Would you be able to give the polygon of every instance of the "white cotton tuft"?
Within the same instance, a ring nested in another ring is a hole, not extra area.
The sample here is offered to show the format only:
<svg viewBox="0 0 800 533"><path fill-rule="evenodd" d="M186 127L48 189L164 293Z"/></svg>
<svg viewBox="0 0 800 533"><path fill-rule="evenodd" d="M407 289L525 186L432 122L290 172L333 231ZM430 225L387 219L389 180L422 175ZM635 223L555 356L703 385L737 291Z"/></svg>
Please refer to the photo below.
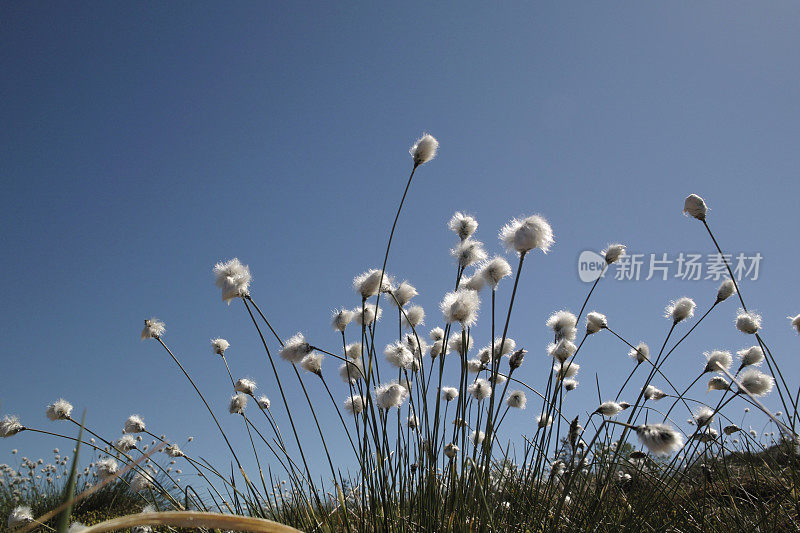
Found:
<svg viewBox="0 0 800 533"><path fill-rule="evenodd" d="M270 400L266 395L262 395L262 396L258 398L257 403L261 409L269 409L271 404Z"/></svg>
<svg viewBox="0 0 800 533"><path fill-rule="evenodd" d="M420 306L410 306L405 312L403 319L403 325L409 329L417 327L424 324L424 320L425 316L424 308Z"/></svg>
<svg viewBox="0 0 800 533"><path fill-rule="evenodd" d="M379 407L385 410L395 407L399 408L408 396L409 393L407 389L395 381L379 385L376 389L376 400Z"/></svg>
<svg viewBox="0 0 800 533"><path fill-rule="evenodd" d="M24 430L25 428L19 421L18 417L11 415L5 415L0 421L0 438L7 438L17 434Z"/></svg>
<svg viewBox="0 0 800 533"><path fill-rule="evenodd" d="M510 393L506 400L508 407L521 409L525 409L527 404L527 400L526 396L524 392L520 390L515 390Z"/></svg>
<svg viewBox="0 0 800 533"><path fill-rule="evenodd" d="M459 450L459 448L456 444L452 443L449 443L445 446L444 451L445 455L450 459L454 459L457 455Z"/></svg>
<svg viewBox="0 0 800 533"><path fill-rule="evenodd" d="M279 354L283 359L293 363L299 363L307 355L312 352L312 348L306 340L303 334L299 332L285 342L284 346L280 349Z"/></svg>
<svg viewBox="0 0 800 533"><path fill-rule="evenodd" d="M237 393L231 397L228 410L230 414L243 414L247 404L248 398L249 397L242 393Z"/></svg>
<svg viewBox="0 0 800 533"><path fill-rule="evenodd" d="M481 274L480 270L478 268L472 276L462 276L459 286L459 288L462 288L474 291L480 291L484 288L485 284L485 280Z"/></svg>
<svg viewBox="0 0 800 533"><path fill-rule="evenodd" d="M791 321L791 325L795 328L798 334L800 334L800 314L796 315L798 316L793 317L789 316L790 317L786 317Z"/></svg>
<svg viewBox="0 0 800 533"><path fill-rule="evenodd" d="M699 196L695 194L690 194L685 200L683 212L686 214L699 220L704 221L706 217L707 207L703 199Z"/></svg>
<svg viewBox="0 0 800 533"><path fill-rule="evenodd" d="M700 406L693 414L693 418L698 428L706 426L710 424L713 420L714 414L713 410L705 406Z"/></svg>
<svg viewBox="0 0 800 533"><path fill-rule="evenodd" d="M177 444L170 444L164 448L164 453L170 457L175 458L186 456L180 449Z"/></svg>
<svg viewBox="0 0 800 533"><path fill-rule="evenodd" d="M731 384L724 378L720 376L714 376L709 380L707 388L707 392L710 392L712 390L728 390Z"/></svg>
<svg viewBox="0 0 800 533"><path fill-rule="evenodd" d="M414 164L414 168L431 160L436 156L438 150L439 144L438 140L428 133L423 133L423 134L410 149L409 152L413 159Z"/></svg>
<svg viewBox="0 0 800 533"><path fill-rule="evenodd" d="M211 340L212 349L215 354L223 356L225 352L229 347L230 345L228 341L222 338L216 338Z"/></svg>
<svg viewBox="0 0 800 533"><path fill-rule="evenodd" d="M335 330L340 332L344 332L346 328L349 324L356 316L356 312L343 308L334 310L332 314L332 326Z"/></svg>
<svg viewBox="0 0 800 533"><path fill-rule="evenodd" d="M475 431L474 429L470 435L470 440L475 446L479 445L484 441L485 437L485 433L482 431Z"/></svg>
<svg viewBox="0 0 800 533"><path fill-rule="evenodd" d="M445 401L449 402L457 398L459 395L458 389L451 387L442 387L441 392L442 397Z"/></svg>
<svg viewBox="0 0 800 533"><path fill-rule="evenodd" d="M704 353L707 363L702 373L721 371L721 369L727 370L731 367L733 359L730 352L722 350L716 350Z"/></svg>
<svg viewBox="0 0 800 533"><path fill-rule="evenodd" d="M145 319L144 323L144 327L141 333L141 341L149 338L159 339L165 332L165 324L157 318L153 317L149 319Z"/></svg>
<svg viewBox="0 0 800 533"><path fill-rule="evenodd" d="M607 417L615 416L620 413L623 409L622 405L614 401L606 401L601 404L596 410L595 412Z"/></svg>
<svg viewBox="0 0 800 533"><path fill-rule="evenodd" d="M403 281L394 289L391 292L394 297L394 303L400 306L404 306L414 297L418 295L418 291L408 281Z"/></svg>
<svg viewBox="0 0 800 533"><path fill-rule="evenodd" d="M566 339L571 341L575 339L576 334L577 318L574 314L566 310L561 310L552 314L546 321L546 326L552 329L555 334L555 340L558 341L562 339Z"/></svg>
<svg viewBox="0 0 800 533"><path fill-rule="evenodd" d="M344 403L345 409L352 414L357 414L363 412L365 402L363 396L353 395L347 398Z"/></svg>
<svg viewBox="0 0 800 533"><path fill-rule="evenodd" d="M516 343L514 339L508 338L504 340L500 337L496 337L493 343L494 349L494 357L498 357L503 355L507 355L513 352L516 348Z"/></svg>
<svg viewBox="0 0 800 533"><path fill-rule="evenodd" d="M745 367L750 366L756 366L761 364L764 359L764 353L760 346L752 346L752 347L738 351L737 354L741 361L739 369L740 370Z"/></svg>
<svg viewBox="0 0 800 533"><path fill-rule="evenodd" d="M523 219L513 219L502 228L499 235L500 238L509 250L513 250L521 254L526 253L532 249L539 248L546 254L554 241L552 228L544 218L538 215L533 215Z"/></svg>
<svg viewBox="0 0 800 533"><path fill-rule="evenodd" d="M736 293L736 287L734 282L730 279L727 279L722 282L718 289L717 298L717 303L721 302L725 300L731 296Z"/></svg>
<svg viewBox="0 0 800 533"><path fill-rule="evenodd" d="M305 356L301 361L301 367L306 371L317 375L321 377L321 371L322 363L324 359L324 355L320 353L316 352L312 352Z"/></svg>
<svg viewBox="0 0 800 533"><path fill-rule="evenodd" d="M249 296L249 286L252 279L250 271L248 266L241 263L238 258L234 258L226 262L217 262L213 268L216 286L222 290L222 300L228 304L234 299L238 297L245 297Z"/></svg>
<svg viewBox="0 0 800 533"><path fill-rule="evenodd" d="M256 381L246 378L242 378L237 380L234 386L235 391L243 393L247 395L252 395L257 387Z"/></svg>
<svg viewBox="0 0 800 533"><path fill-rule="evenodd" d="M553 367L554 372L556 372L558 380L562 380L566 378L571 378L576 376L580 368L580 365L571 361L566 361L562 363L556 363Z"/></svg>
<svg viewBox="0 0 800 533"><path fill-rule="evenodd" d="M98 478L105 479L114 476L118 473L119 469L118 463L112 458L108 457L100 460L96 463L96 471Z"/></svg>
<svg viewBox="0 0 800 533"><path fill-rule="evenodd" d="M349 383L355 385L357 381L364 379L364 372L360 357L357 359L349 359L339 367L339 373L342 379L345 383Z"/></svg>
<svg viewBox="0 0 800 533"><path fill-rule="evenodd" d="M467 371L470 373L478 373L486 368L484 362L479 359L471 359L467 361Z"/></svg>
<svg viewBox="0 0 800 533"><path fill-rule="evenodd" d="M693 316L696 305L692 299L687 297L683 297L671 302L667 307L665 317L673 319L673 323L676 324Z"/></svg>
<svg viewBox="0 0 800 533"><path fill-rule="evenodd" d="M562 339L556 343L550 343L547 348L548 354L558 361L563 363L565 361L570 357L575 354L577 347L572 341L566 339Z"/></svg>
<svg viewBox="0 0 800 533"><path fill-rule="evenodd" d="M563 385L565 389L565 390L570 391L574 390L578 387L579 383L578 381L574 379L569 378L563 380Z"/></svg>
<svg viewBox="0 0 800 533"><path fill-rule="evenodd" d="M440 327L436 327L431 330L429 335L431 340L434 341L440 341L444 339L444 330Z"/></svg>
<svg viewBox="0 0 800 533"><path fill-rule="evenodd" d="M442 352L443 346L443 340L437 340L430 346L430 355L432 359L434 359L439 356Z"/></svg>
<svg viewBox="0 0 800 533"><path fill-rule="evenodd" d="M774 383L774 379L770 376L757 369L753 368L745 371L740 376L739 381L747 392L754 396L763 396L767 394L772 390Z"/></svg>
<svg viewBox="0 0 800 533"><path fill-rule="evenodd" d="M649 425L641 425L635 428L638 437L641 443L649 449L653 453L657 455L668 455L680 449L683 445L683 439L680 433L671 427L664 424L651 424Z"/></svg>
<svg viewBox="0 0 800 533"><path fill-rule="evenodd" d="M13 530L14 528L33 522L34 519L31 508L27 506L18 506L13 509L8 518L7 524L9 528Z"/></svg>
<svg viewBox="0 0 800 533"><path fill-rule="evenodd" d="M366 298L377 295L380 292L386 292L391 290L391 279L388 273L382 271L377 269L371 269L353 278L353 285L356 292L360 294L362 298Z"/></svg>
<svg viewBox="0 0 800 533"><path fill-rule="evenodd" d="M638 364L640 364L648 360L650 353L648 345L641 341L636 347L631 349L628 354L630 357L636 360Z"/></svg>
<svg viewBox="0 0 800 533"><path fill-rule="evenodd" d="M465 268L471 265L484 260L488 257L483 247L483 243L479 241L471 239L467 239L462 241L455 247L451 251L451 255L456 259L459 266Z"/></svg>
<svg viewBox="0 0 800 533"><path fill-rule="evenodd" d="M130 487L133 491L137 492L141 492L149 489L153 487L154 480L149 472L138 472L133 476Z"/></svg>
<svg viewBox="0 0 800 533"><path fill-rule="evenodd" d="M470 215L457 211L451 218L448 223L449 229L455 233L462 241L470 237L477 230L478 224L477 220Z"/></svg>
<svg viewBox="0 0 800 533"><path fill-rule="evenodd" d="M411 351L400 341L396 341L388 346L384 349L384 354L388 362L394 367L402 369L410 369L414 361L414 357Z"/></svg>
<svg viewBox="0 0 800 533"><path fill-rule="evenodd" d="M761 316L751 311L747 312L742 309L739 309L735 323L738 330L746 334L754 334L758 332L761 327Z"/></svg>
<svg viewBox="0 0 800 533"><path fill-rule="evenodd" d="M138 415L132 415L124 422L124 432L130 434L140 433L145 431L146 427L145 423L142 417Z"/></svg>
<svg viewBox="0 0 800 533"><path fill-rule="evenodd" d="M486 261L480 266L476 276L479 274L488 285L495 289L502 279L511 275L512 273L512 269L508 262L502 257L497 256L487 261Z"/></svg>
<svg viewBox="0 0 800 533"><path fill-rule="evenodd" d="M48 405L46 411L47 416L51 421L62 420L67 420L70 418L73 407L70 403L63 399L59 399L52 404Z"/></svg>
<svg viewBox="0 0 800 533"><path fill-rule="evenodd" d="M475 324L477 320L477 315L480 305L480 299L478 293L475 291L464 289L460 289L456 291L447 293L444 297L440 305L442 312L447 323L458 322L464 327L469 327Z"/></svg>
<svg viewBox="0 0 800 533"><path fill-rule="evenodd" d="M586 328L587 334L592 334L598 332L603 329L607 328L607 317L600 313L594 311L587 314L586 321Z"/></svg>
<svg viewBox="0 0 800 533"><path fill-rule="evenodd" d="M539 428L543 428L551 426L553 422L553 417L548 414L541 414L537 416L537 425Z"/></svg>
<svg viewBox="0 0 800 533"><path fill-rule="evenodd" d="M120 451L126 452L136 447L137 440L134 436L129 434L125 434L120 437L115 444L115 448Z"/></svg>
<svg viewBox="0 0 800 533"><path fill-rule="evenodd" d="M610 244L606 249L601 252L601 255L603 255L607 264L612 264L616 262L625 255L626 250L626 246L622 244Z"/></svg>
<svg viewBox="0 0 800 533"><path fill-rule="evenodd" d="M419 421L417 417L413 413L408 415L407 420L407 427L411 429L416 429L419 425Z"/></svg>
<svg viewBox="0 0 800 533"><path fill-rule="evenodd" d="M527 352L525 349L519 349L509 356L509 366L512 372L521 366L524 361L524 358Z"/></svg>
<svg viewBox="0 0 800 533"><path fill-rule="evenodd" d="M665 397L667 394L652 385L647 385L644 391L644 397L649 400L657 401Z"/></svg>
<svg viewBox="0 0 800 533"><path fill-rule="evenodd" d="M474 339L470 336L468 338L466 346L463 344L463 340L461 335L455 335L449 339L448 345L448 349L459 353L464 354L468 353L473 348L474 344Z"/></svg>
<svg viewBox="0 0 800 533"><path fill-rule="evenodd" d="M483 400L487 398L491 395L492 391L492 386L486 379L480 378L474 381L473 383L468 386L468 390L469 394L473 396L474 399L479 400Z"/></svg>
<svg viewBox="0 0 800 533"><path fill-rule="evenodd" d="M379 320L382 316L383 311L380 307L376 308L375 304L369 303L365 303L363 306L363 314L361 309L356 309L356 322L360 325L364 325L368 326Z"/></svg>

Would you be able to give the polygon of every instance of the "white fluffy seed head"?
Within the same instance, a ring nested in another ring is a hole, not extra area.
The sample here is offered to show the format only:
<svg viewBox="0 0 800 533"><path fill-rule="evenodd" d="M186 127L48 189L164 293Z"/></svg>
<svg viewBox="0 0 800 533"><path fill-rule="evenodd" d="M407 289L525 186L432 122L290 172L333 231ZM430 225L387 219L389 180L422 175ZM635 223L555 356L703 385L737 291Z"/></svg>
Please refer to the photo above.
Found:
<svg viewBox="0 0 800 533"><path fill-rule="evenodd" d="M353 278L353 284L355 291L365 298L376 295L380 292L386 292L391 290L391 279L389 274L378 269L371 269Z"/></svg>
<svg viewBox="0 0 800 533"><path fill-rule="evenodd" d="M707 392L714 390L725 390L729 389L730 385L728 381L724 378L720 376L715 376L710 379L708 383Z"/></svg>
<svg viewBox="0 0 800 533"><path fill-rule="evenodd" d="M216 338L211 340L212 349L215 354L222 356L229 347L230 345L228 341L222 338Z"/></svg>
<svg viewBox="0 0 800 533"><path fill-rule="evenodd" d="M252 277L248 266L241 263L238 258L234 258L226 262L217 262L213 268L216 286L222 290L222 300L230 305L230 301L238 297L245 297L249 296L249 286L252 280Z"/></svg>
<svg viewBox="0 0 800 533"><path fill-rule="evenodd" d="M767 394L772 390L774 383L774 378L754 368L743 371L739 379L742 385L747 392L754 396L763 396Z"/></svg>
<svg viewBox="0 0 800 533"><path fill-rule="evenodd" d="M628 353L629 357L630 357L637 361L639 364L649 360L650 352L649 347L645 342L640 342L636 347L631 349Z"/></svg>
<svg viewBox="0 0 800 533"><path fill-rule="evenodd" d="M403 319L403 325L409 329L417 327L424 324L424 320L425 316L424 308L420 306L410 306L405 312Z"/></svg>
<svg viewBox="0 0 800 533"><path fill-rule="evenodd" d="M553 367L554 372L556 372L557 378L559 380L575 377L580 369L580 365L571 361L565 361L562 363L556 363Z"/></svg>
<svg viewBox="0 0 800 533"><path fill-rule="evenodd" d="M25 429L16 416L10 415L5 415L0 421L0 438L7 438L17 434Z"/></svg>
<svg viewBox="0 0 800 533"><path fill-rule="evenodd" d="M301 361L301 366L305 371L321 376L321 371L322 363L324 359L324 354L317 352L312 352L305 356Z"/></svg>
<svg viewBox="0 0 800 533"><path fill-rule="evenodd" d="M143 419L140 415L130 415L124 424L124 432L131 434L140 433L145 431L146 427L145 423Z"/></svg>
<svg viewBox="0 0 800 533"><path fill-rule="evenodd" d="M796 315L798 316L791 317L791 316L787 317L791 322L791 324L796 330L799 335L800 333L800 314Z"/></svg>
<svg viewBox="0 0 800 533"><path fill-rule="evenodd" d="M696 306L695 302L691 298L683 297L671 302L666 308L666 312L665 316L672 319L675 324L692 317Z"/></svg>
<svg viewBox="0 0 800 533"><path fill-rule="evenodd" d="M479 359L471 359L467 361L467 371L470 373L474 373L476 374L483 370L485 367L484 363Z"/></svg>
<svg viewBox="0 0 800 533"><path fill-rule="evenodd" d="M349 359L339 367L339 373L342 379L345 383L349 383L355 385L358 381L363 379L364 377L363 365L361 363L360 355L358 359Z"/></svg>
<svg viewBox="0 0 800 533"><path fill-rule="evenodd" d="M539 248L546 254L554 241L552 228L544 218L538 215L533 215L523 219L513 219L502 228L499 235L501 240L509 250L513 250L521 254L526 253L531 250Z"/></svg>
<svg viewBox="0 0 800 533"><path fill-rule="evenodd" d="M578 387L579 383L577 380L570 378L563 380L563 385L565 389L565 390L570 391L574 390Z"/></svg>
<svg viewBox="0 0 800 533"><path fill-rule="evenodd" d="M416 429L419 425L419 421L417 417L412 413L408 415L407 420L407 427L411 429Z"/></svg>
<svg viewBox="0 0 800 533"><path fill-rule="evenodd" d="M407 389L395 381L379 385L376 389L376 400L379 407L385 410L395 407L399 408L408 396L409 393Z"/></svg>
<svg viewBox="0 0 800 533"><path fill-rule="evenodd" d="M70 403L63 399L60 399L47 406L46 413L47 417L52 421L61 420L67 420L70 418L73 407Z"/></svg>
<svg viewBox="0 0 800 533"><path fill-rule="evenodd" d="M440 327L436 327L431 330L429 335L431 340L434 341L440 341L444 339L444 330Z"/></svg>
<svg viewBox="0 0 800 533"><path fill-rule="evenodd" d="M400 369L410 369L414 361L414 357L411 351L400 341L396 341L388 346L384 349L384 354L388 362L393 366Z"/></svg>
<svg viewBox="0 0 800 533"><path fill-rule="evenodd" d="M592 334L598 332L603 329L607 327L607 317L601 313L593 311L587 314L586 321L586 328L587 334Z"/></svg>
<svg viewBox="0 0 800 533"><path fill-rule="evenodd" d="M184 453L180 449L177 444L172 443L164 448L164 453L170 457L175 458L184 457Z"/></svg>
<svg viewBox="0 0 800 533"><path fill-rule="evenodd" d="M524 409L526 408L527 400L526 396L524 392L520 390L515 390L510 393L506 400L507 405L513 408Z"/></svg>
<svg viewBox="0 0 800 533"><path fill-rule="evenodd" d="M751 311L747 312L742 309L739 309L735 323L738 330L746 334L754 334L758 332L761 327L761 316Z"/></svg>
<svg viewBox="0 0 800 533"><path fill-rule="evenodd" d="M345 409L352 414L357 414L362 412L364 407L364 398L359 395L352 395L347 398L344 403Z"/></svg>
<svg viewBox="0 0 800 533"><path fill-rule="evenodd" d="M722 369L728 370L732 364L732 356L730 352L722 350L716 350L704 353L707 362L702 373L722 371L720 370Z"/></svg>
<svg viewBox="0 0 800 533"><path fill-rule="evenodd" d="M113 458L108 457L98 461L96 464L96 470L97 476L103 479L116 475L119 470L119 465Z"/></svg>
<svg viewBox="0 0 800 533"><path fill-rule="evenodd" d="M563 363L565 361L570 357L575 354L577 347L572 341L566 339L562 339L556 343L550 343L547 348L548 354L558 361Z"/></svg>
<svg viewBox="0 0 800 533"><path fill-rule="evenodd" d="M712 422L714 415L714 411L706 406L701 406L694 412L693 417L697 427L702 427L706 426Z"/></svg>
<svg viewBox="0 0 800 533"><path fill-rule="evenodd" d="M129 434L125 434L120 437L115 444L115 448L120 451L126 452L136 447L137 440L134 436Z"/></svg>
<svg viewBox="0 0 800 533"><path fill-rule="evenodd" d="M606 249L601 252L601 255L603 255L607 264L612 264L616 262L625 255L626 250L626 246L622 244L610 244Z"/></svg>
<svg viewBox="0 0 800 533"><path fill-rule="evenodd" d="M462 241L455 247L451 251L451 255L456 259L458 264L461 268L465 268L471 265L484 260L487 258L487 254L484 249L482 242L470 238Z"/></svg>
<svg viewBox="0 0 800 533"><path fill-rule="evenodd" d="M448 342L448 348L459 353L465 354L472 350L474 344L474 340L471 336L467 338L467 343L465 347L462 337L459 333L450 338Z"/></svg>
<svg viewBox="0 0 800 533"><path fill-rule="evenodd" d="M702 198L695 194L690 194L685 200L683 213L702 221L706 219L707 208L706 204Z"/></svg>
<svg viewBox="0 0 800 533"><path fill-rule="evenodd" d="M368 326L379 320L382 316L383 308L376 308L375 304L369 303L365 303L363 307L363 314L361 308L357 308L355 321L360 325L366 325Z"/></svg>
<svg viewBox="0 0 800 533"><path fill-rule="evenodd" d="M396 305L404 306L414 297L418 295L416 288L407 281L402 281L397 287L391 291L393 296L394 296L393 301Z"/></svg>
<svg viewBox="0 0 800 533"><path fill-rule="evenodd" d="M644 391L644 397L649 400L656 401L661 399L665 397L667 394L652 385L647 385Z"/></svg>
<svg viewBox="0 0 800 533"><path fill-rule="evenodd" d="M475 430L471 432L470 436L470 440L475 446L479 445L484 441L485 437L485 433L482 431L475 431Z"/></svg>
<svg viewBox="0 0 800 533"><path fill-rule="evenodd" d="M449 229L455 233L462 241L474 234L478 227L478 223L476 219L470 215L457 211L451 218L448 223Z"/></svg>
<svg viewBox="0 0 800 533"><path fill-rule="evenodd" d="M517 350L509 356L509 366L512 372L518 368L522 365L525 356L527 352L524 348Z"/></svg>
<svg viewBox="0 0 800 533"><path fill-rule="evenodd" d="M340 332L344 332L349 323L355 318L356 312L343 308L334 310L332 314L332 326L335 330Z"/></svg>
<svg viewBox="0 0 800 533"><path fill-rule="evenodd" d="M246 378L242 378L237 380L234 386L234 388L237 392L241 392L248 395L252 395L254 392L257 386L256 382L254 380Z"/></svg>
<svg viewBox="0 0 800 533"><path fill-rule="evenodd" d="M680 449L683 445L683 439L680 433L671 427L664 424L651 424L636 426L636 432L640 442L656 455L668 455Z"/></svg>
<svg viewBox="0 0 800 533"><path fill-rule="evenodd" d="M433 136L425 132L415 143L410 149L409 152L412 157L414 164L414 168L433 159L437 154L439 143Z"/></svg>
<svg viewBox="0 0 800 533"><path fill-rule="evenodd" d="M27 506L16 506L9 515L7 523L9 529L13 529L20 526L33 522L34 519L31 508Z"/></svg>
<svg viewBox="0 0 800 533"><path fill-rule="evenodd" d="M480 305L480 298L476 291L465 289L459 289L456 291L447 293L444 297L440 305L441 310L447 323L458 322L464 327L469 327L475 324L477 320L477 315Z"/></svg>
<svg viewBox="0 0 800 533"><path fill-rule="evenodd" d="M473 398L479 401L487 398L491 395L492 387L490 383L486 379L480 378L474 381L473 383L468 386L468 390L469 394L473 396Z"/></svg>
<svg viewBox="0 0 800 533"><path fill-rule="evenodd" d="M144 320L144 327L141 333L141 341L150 338L159 339L165 332L165 323L154 317Z"/></svg>
<svg viewBox="0 0 800 533"><path fill-rule="evenodd" d="M140 492L145 491L153 487L154 480L151 474L148 472L141 471L136 473L133 477L130 485L132 490L136 492Z"/></svg>
<svg viewBox="0 0 800 533"><path fill-rule="evenodd" d="M248 396L242 393L237 393L231 397L229 404L229 414L243 414L248 400Z"/></svg>
<svg viewBox="0 0 800 533"><path fill-rule="evenodd" d="M537 427L542 428L549 427L553 422L553 417L548 414L541 414L537 416Z"/></svg>
<svg viewBox="0 0 800 533"><path fill-rule="evenodd" d="M745 367L750 366L758 366L764 361L764 353L760 346L753 346L739 351L737 353L741 361L739 369L740 370Z"/></svg>
<svg viewBox="0 0 800 533"><path fill-rule="evenodd" d="M736 293L736 287L734 282L730 279L726 279L721 284L718 289L717 298L717 302L721 302L725 300L731 296Z"/></svg>
<svg viewBox="0 0 800 533"><path fill-rule="evenodd" d="M483 289L485 285L485 281L479 269L474 272L473 276L462 276L459 287L462 288L475 291L479 291Z"/></svg>
<svg viewBox="0 0 800 533"><path fill-rule="evenodd" d="M496 256L482 264L476 276L479 274L486 283L494 290L502 279L511 275L512 271L511 267L507 261L502 257Z"/></svg>
<svg viewBox="0 0 800 533"><path fill-rule="evenodd" d="M263 409L269 409L271 404L271 403L269 399L266 395L262 395L262 396L258 398L257 402L260 408Z"/></svg>
<svg viewBox="0 0 800 533"><path fill-rule="evenodd" d="M299 332L287 340L282 348L280 349L279 354L284 360L294 363L298 363L313 350L302 333Z"/></svg>
<svg viewBox="0 0 800 533"><path fill-rule="evenodd" d="M617 416L616 415L623 410L623 407L618 403L614 401L606 401L601 404L596 410L595 412L607 417Z"/></svg>
<svg viewBox="0 0 800 533"><path fill-rule="evenodd" d="M554 331L556 341L563 339L574 340L576 335L577 317L572 313L566 310L561 310L552 314L546 321L546 325Z"/></svg>
<svg viewBox="0 0 800 533"><path fill-rule="evenodd" d="M452 443L449 443L445 446L444 451L445 455L450 459L454 459L457 455L459 450L459 448L456 444Z"/></svg>
<svg viewBox="0 0 800 533"><path fill-rule="evenodd" d="M458 389L451 387L443 387L441 393L442 397L445 401L449 402L457 398L459 394Z"/></svg>

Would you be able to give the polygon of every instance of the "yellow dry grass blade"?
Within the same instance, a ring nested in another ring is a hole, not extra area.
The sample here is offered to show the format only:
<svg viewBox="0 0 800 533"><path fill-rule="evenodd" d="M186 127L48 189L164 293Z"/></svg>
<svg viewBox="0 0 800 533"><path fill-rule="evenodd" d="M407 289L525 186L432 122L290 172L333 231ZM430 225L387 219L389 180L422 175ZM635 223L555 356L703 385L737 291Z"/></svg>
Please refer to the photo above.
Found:
<svg viewBox="0 0 800 533"><path fill-rule="evenodd" d="M146 525L152 526L163 525L186 528L215 528L227 530L270 533L296 533L300 530L282 524L264 519L235 515L194 511L170 511L166 512L146 513L134 514L116 518L82 529L80 533L99 533Z"/></svg>

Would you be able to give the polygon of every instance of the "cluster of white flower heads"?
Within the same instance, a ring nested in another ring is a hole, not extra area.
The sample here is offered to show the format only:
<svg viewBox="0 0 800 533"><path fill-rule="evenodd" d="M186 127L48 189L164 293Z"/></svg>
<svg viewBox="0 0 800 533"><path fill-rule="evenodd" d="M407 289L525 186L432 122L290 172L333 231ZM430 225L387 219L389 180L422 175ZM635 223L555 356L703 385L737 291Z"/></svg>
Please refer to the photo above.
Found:
<svg viewBox="0 0 800 533"><path fill-rule="evenodd" d="M213 268L216 286L222 290L222 300L229 305L232 300L238 297L245 297L249 296L249 287L252 277L248 266L242 264L238 258L234 258L228 261L216 263Z"/></svg>

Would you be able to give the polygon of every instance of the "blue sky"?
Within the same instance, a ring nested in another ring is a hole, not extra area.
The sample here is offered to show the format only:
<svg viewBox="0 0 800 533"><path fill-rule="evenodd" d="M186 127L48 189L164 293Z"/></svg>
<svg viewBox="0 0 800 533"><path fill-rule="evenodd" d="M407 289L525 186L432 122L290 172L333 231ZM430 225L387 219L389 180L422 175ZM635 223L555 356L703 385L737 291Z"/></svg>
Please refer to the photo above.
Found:
<svg viewBox="0 0 800 533"><path fill-rule="evenodd" d="M262 348L241 304L223 305L210 270L216 261L237 256L253 271L252 293L283 337L302 330L313 343L333 349L340 341L328 325L331 308L358 305L351 277L379 263L411 163L406 149L423 130L440 138L440 156L419 170L399 224L387 270L415 284L428 314L426 329L442 323L437 304L452 284L456 267L447 252L456 239L444 226L456 209L473 213L480 222L477 237L499 254L498 229L511 217L541 212L552 223L557 241L550 253L526 260L509 335L530 351L521 375L535 387L543 387L548 373L546 316L558 308L578 309L589 287L577 277L578 254L619 240L636 253L711 253L712 245L699 222L680 216L686 194L699 193L710 205L709 220L726 251L763 255L759 279L742 283L747 303L764 315L764 334L793 387L798 385L800 341L785 316L799 314L796 240L800 129L799 6L791 2L620 3L390 4L176 3L5 3L0 9L0 120L3 249L0 324L3 339L1 412L18 414L28 426L52 429L43 408L60 396L85 409L89 428L116 437L127 415L140 412L153 430L179 440L193 434L191 453L227 462L222 441L191 389L159 346L138 340L143 318L155 315L167 322L166 339L223 416L230 392L221 362L210 352L209 339L220 335L230 340L229 360L235 376L252 376L277 405L278 398ZM622 281L603 279L588 308L606 312L613 327L632 341L660 345L669 326L662 309L673 297L693 296L703 311L715 298L716 280ZM591 337L581 352L581 387L569 396L569 416L596 408L595 373L604 397L613 394L631 368L626 347L606 333ZM738 350L752 343L731 326L738 305L731 300L718 308L665 366L665 373L686 384L699 372L705 349ZM326 467L311 420L295 385L288 394L320 475ZM33 458L62 443L24 434L0 442L0 461L9 461L12 447ZM352 464L338 423L328 422L333 457L341 465ZM536 401L525 411L509 415L515 429L533 432ZM310 381L324 421L335 416L318 383ZM247 442L238 419L223 421L242 448ZM346 394L330 359L325 369L340 398ZM474 333L479 346L490 340L485 319ZM397 324L385 322L383 342L389 342ZM508 302L510 282L499 290L498 302Z"/></svg>

